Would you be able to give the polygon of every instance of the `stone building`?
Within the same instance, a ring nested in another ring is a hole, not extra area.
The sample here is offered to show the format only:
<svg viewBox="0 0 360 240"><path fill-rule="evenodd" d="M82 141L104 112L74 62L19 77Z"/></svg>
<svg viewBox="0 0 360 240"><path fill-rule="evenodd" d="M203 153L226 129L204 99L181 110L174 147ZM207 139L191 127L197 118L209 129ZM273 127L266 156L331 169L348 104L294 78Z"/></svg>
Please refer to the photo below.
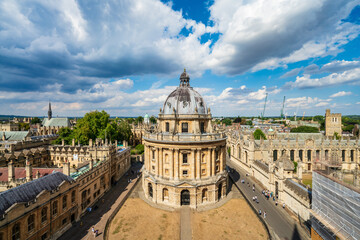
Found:
<svg viewBox="0 0 360 240"><path fill-rule="evenodd" d="M36 130L35 131L36 135L46 135L57 134L61 128L67 127L71 128L72 126L69 119L65 117L61 118L58 117L54 118L52 116L51 103L49 103L48 117L43 119L42 124L37 124Z"/></svg>
<svg viewBox="0 0 360 240"><path fill-rule="evenodd" d="M340 136L341 136L342 132L342 122L341 113L330 113L330 109L326 109L325 120L325 135L328 136L334 136L335 132Z"/></svg>
<svg viewBox="0 0 360 240"><path fill-rule="evenodd" d="M176 207L183 205L189 205L193 208L203 205L210 204L217 202L227 194L228 176L225 169L226 161L226 137L224 133L218 132L214 132L211 125L211 116L210 109L206 107L205 103L201 95L192 88L189 83L190 77L184 70L180 77L180 86L171 93L166 100L163 107L160 111L158 119L157 128L144 134L143 140L145 148L145 162L143 174L143 187L146 197L150 200L156 203Z"/></svg>
<svg viewBox="0 0 360 240"><path fill-rule="evenodd" d="M9 131L7 132L14 131L19 131L19 124L10 122L6 123L0 123L0 131L5 131L3 132Z"/></svg>
<svg viewBox="0 0 360 240"><path fill-rule="evenodd" d="M62 169L55 169L50 173L40 177L39 170L36 170L36 179L32 181L22 183L21 185L0 193L0 239L56 239L77 221L86 213L87 209L93 207L104 194L111 189L112 185L122 177L130 168L130 148L118 148L114 145L110 145L109 150L103 157L91 159L84 165L79 168L71 169L69 161L64 161ZM31 172L35 172L27 161L26 172L26 179L31 178ZM15 178L19 171L15 168L9 168L9 177L14 175L10 171L15 172Z"/></svg>

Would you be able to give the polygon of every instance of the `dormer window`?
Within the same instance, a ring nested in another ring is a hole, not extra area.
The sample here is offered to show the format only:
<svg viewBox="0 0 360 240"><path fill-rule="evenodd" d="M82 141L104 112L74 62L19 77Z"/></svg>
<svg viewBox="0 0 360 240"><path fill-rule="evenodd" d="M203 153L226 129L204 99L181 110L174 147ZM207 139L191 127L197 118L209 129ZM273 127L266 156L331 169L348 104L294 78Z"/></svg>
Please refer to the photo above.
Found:
<svg viewBox="0 0 360 240"><path fill-rule="evenodd" d="M167 122L165 123L166 129L166 130L164 131L169 132L169 122Z"/></svg>

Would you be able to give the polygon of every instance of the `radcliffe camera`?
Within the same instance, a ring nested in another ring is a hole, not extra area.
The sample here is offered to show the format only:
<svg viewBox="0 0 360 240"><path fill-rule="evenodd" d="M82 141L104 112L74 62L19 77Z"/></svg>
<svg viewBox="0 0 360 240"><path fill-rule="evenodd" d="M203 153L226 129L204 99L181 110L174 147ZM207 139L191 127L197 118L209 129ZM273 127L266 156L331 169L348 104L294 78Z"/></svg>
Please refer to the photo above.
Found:
<svg viewBox="0 0 360 240"><path fill-rule="evenodd" d="M2 0L0 9L0 240L89 240L93 239L124 240L360 240L360 35L360 3L356 0L267 0L223 0L201 1L166 0L116 0L90 1L78 0L38 1Z"/></svg>

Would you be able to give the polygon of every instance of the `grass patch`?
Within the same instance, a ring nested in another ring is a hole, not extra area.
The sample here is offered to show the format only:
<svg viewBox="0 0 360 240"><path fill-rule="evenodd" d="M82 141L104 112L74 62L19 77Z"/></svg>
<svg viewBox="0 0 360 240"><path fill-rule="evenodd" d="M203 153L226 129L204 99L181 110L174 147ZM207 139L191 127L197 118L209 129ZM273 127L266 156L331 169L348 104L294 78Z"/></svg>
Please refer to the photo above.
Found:
<svg viewBox="0 0 360 240"><path fill-rule="evenodd" d="M304 179L302 180L303 184L307 186L308 185L309 185L311 189L312 187L312 179Z"/></svg>

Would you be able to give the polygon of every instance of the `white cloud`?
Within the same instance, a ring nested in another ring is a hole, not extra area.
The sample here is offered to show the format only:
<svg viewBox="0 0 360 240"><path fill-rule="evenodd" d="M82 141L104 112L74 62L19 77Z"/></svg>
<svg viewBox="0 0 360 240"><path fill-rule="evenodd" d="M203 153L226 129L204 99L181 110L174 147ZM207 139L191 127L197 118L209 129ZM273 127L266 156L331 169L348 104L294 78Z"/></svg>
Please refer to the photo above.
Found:
<svg viewBox="0 0 360 240"><path fill-rule="evenodd" d="M288 109L310 109L316 107L322 107L330 105L331 99L322 99L315 97L309 97L303 96L305 97L292 98L286 99L286 100L285 104Z"/></svg>
<svg viewBox="0 0 360 240"><path fill-rule="evenodd" d="M352 93L353 92L349 92L341 91L337 93L331 95L330 98L340 97L345 96L351 95Z"/></svg>
<svg viewBox="0 0 360 240"><path fill-rule="evenodd" d="M350 70L339 73L333 73L327 76L320 78L311 78L311 76L307 74L305 74L301 77L297 77L295 82L290 82L286 83L285 87L290 87L295 88L293 87L302 88L313 88L330 86L342 84L359 84L360 80L360 68L356 68Z"/></svg>

